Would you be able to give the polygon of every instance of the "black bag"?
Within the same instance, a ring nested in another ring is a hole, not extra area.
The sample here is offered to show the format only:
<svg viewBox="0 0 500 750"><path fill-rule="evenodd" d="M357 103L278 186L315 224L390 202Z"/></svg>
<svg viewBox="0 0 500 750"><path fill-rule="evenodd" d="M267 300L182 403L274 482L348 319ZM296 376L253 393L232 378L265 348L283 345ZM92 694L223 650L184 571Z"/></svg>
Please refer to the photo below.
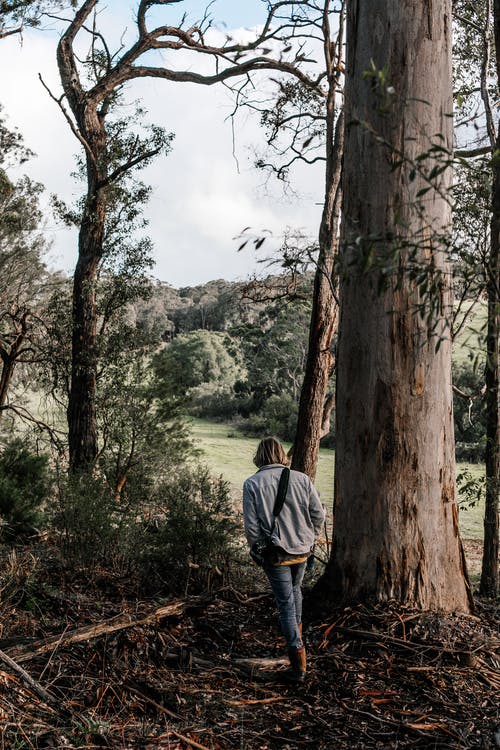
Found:
<svg viewBox="0 0 500 750"><path fill-rule="evenodd" d="M273 523L269 535L266 539L255 542L250 549L249 553L254 562L260 566L264 566L265 564L274 565L282 561L286 556L286 552L279 547L273 544L271 540L277 518L284 504L288 487L290 473L289 469L285 467L281 474L278 487L277 495L273 509Z"/></svg>

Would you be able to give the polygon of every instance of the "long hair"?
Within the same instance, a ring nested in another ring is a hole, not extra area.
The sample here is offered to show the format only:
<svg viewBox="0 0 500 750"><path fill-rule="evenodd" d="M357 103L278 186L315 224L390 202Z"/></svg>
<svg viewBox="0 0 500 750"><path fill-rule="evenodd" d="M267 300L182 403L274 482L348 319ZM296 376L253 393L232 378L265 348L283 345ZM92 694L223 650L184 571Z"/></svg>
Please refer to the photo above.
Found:
<svg viewBox="0 0 500 750"><path fill-rule="evenodd" d="M287 455L281 443L277 438L270 436L260 441L253 459L253 463L259 468L272 464L279 464L286 465L288 461Z"/></svg>

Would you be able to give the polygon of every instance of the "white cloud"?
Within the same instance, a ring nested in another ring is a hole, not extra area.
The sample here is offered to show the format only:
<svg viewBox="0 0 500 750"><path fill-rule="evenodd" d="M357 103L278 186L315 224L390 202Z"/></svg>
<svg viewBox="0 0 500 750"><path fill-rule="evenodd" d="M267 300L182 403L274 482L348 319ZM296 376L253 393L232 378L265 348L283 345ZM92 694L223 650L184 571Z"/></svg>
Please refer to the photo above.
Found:
<svg viewBox="0 0 500 750"><path fill-rule="evenodd" d="M155 80L141 79L130 86L130 97L142 97L151 121L161 124L176 134L172 153L164 159L158 160L144 173L145 181L153 185L153 196L147 211L150 222L149 232L155 244L157 264L154 274L175 286L199 283L214 278L241 278L250 274L256 265L250 252L236 253L237 243L232 239L247 225L258 231L265 228L279 235L288 226L300 226L315 236L319 213L318 203L323 193L322 167L302 170L300 174L300 191L308 197L299 202L283 200L279 186L272 195L259 188L264 178L253 169L249 145L262 139L257 118L238 117L236 129L236 139L240 173L233 157L231 125L227 118L233 105L225 88L176 84ZM70 176L79 146L58 108L37 79L39 71L57 96L60 88L55 60L56 35L52 33L27 33L22 48L14 38L0 42L0 66L4 72L0 86L0 98L11 123L19 126L28 144L39 156L24 169L33 177L44 183L49 193L55 192L68 201L80 190ZM73 267L76 257L76 234L54 227L52 219L46 231L54 240L53 256L55 264L69 271Z"/></svg>

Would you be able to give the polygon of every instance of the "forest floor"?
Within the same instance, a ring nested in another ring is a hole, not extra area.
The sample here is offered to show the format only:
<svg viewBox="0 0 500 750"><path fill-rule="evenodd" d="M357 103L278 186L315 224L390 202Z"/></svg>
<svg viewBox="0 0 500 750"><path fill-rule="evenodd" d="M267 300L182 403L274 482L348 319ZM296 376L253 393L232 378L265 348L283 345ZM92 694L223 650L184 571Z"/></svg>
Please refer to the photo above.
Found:
<svg viewBox="0 0 500 750"><path fill-rule="evenodd" d="M238 580L206 595L162 600L140 600L128 581L104 573L91 584L84 574L67 580L61 570L46 570L46 580L39 576L36 591L20 587L18 597L0 596L0 748L98 748L191 750L256 750L313 748L333 750L412 748L500 748L499 694L500 690L500 610L495 604L478 601L476 615L443 617L389 606L344 608L315 615L305 623L309 673L305 685L292 687L279 680L286 663L284 643L279 636L273 604L259 573L250 567Z"/></svg>

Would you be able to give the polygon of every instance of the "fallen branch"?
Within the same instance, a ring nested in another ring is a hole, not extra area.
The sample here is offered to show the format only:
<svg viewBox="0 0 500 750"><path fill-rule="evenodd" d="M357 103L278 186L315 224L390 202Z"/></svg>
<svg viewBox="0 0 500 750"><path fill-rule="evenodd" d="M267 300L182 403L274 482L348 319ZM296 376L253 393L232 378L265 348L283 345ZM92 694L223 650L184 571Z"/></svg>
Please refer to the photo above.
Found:
<svg viewBox="0 0 500 750"><path fill-rule="evenodd" d="M405 640L382 633L360 630L339 626L330 626L325 632L325 642L331 633L338 633L351 636L363 640L375 641L377 645L384 646L385 644L413 652L420 651L432 652L438 655L444 655L457 658L464 662L466 666L476 666L475 652L479 649L470 650L464 649L455 649L430 642L422 642Z"/></svg>
<svg viewBox="0 0 500 750"><path fill-rule="evenodd" d="M45 703L53 707L59 703L57 699L47 691L26 672L20 665L4 652L0 650L0 660L19 676L22 682Z"/></svg>
<svg viewBox="0 0 500 750"><path fill-rule="evenodd" d="M125 685L124 688L129 692L137 696L137 697L155 707L159 712L169 716L169 717L181 721L182 717L166 708L139 690L129 685Z"/></svg>
<svg viewBox="0 0 500 750"><path fill-rule="evenodd" d="M161 735L154 738L157 741L161 739L168 739L170 735L173 735L197 750L211 750L206 746L202 745L182 734L172 729L170 729Z"/></svg>
<svg viewBox="0 0 500 750"><path fill-rule="evenodd" d="M171 616L180 614L187 604L181 601L158 607L146 616L133 616L129 614L122 614L98 624L85 626L77 629L36 641L33 643L8 649L8 656L19 662L28 661L40 655L59 647L90 640L124 629L142 625Z"/></svg>
<svg viewBox="0 0 500 750"><path fill-rule="evenodd" d="M287 658L241 658L231 659L216 657L211 659L203 658L194 655L190 652L181 652L180 654L168 653L163 655L163 659L165 663L174 663L182 669L186 670L197 669L204 671L208 671L220 669L225 670L231 673L235 672L244 674L251 677L255 677L258 673L288 664Z"/></svg>

